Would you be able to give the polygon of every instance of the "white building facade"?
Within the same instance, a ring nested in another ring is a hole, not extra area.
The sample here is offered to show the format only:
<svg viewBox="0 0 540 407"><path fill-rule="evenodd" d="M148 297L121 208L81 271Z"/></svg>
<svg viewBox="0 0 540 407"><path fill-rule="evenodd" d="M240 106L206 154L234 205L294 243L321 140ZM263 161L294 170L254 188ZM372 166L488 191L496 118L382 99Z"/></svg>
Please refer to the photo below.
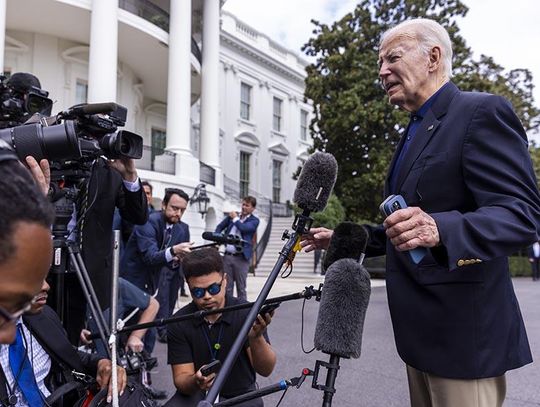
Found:
<svg viewBox="0 0 540 407"><path fill-rule="evenodd" d="M137 162L139 176L153 184L155 198L161 198L167 186L181 187L191 196L197 184L205 184L210 201L207 215L203 219L192 205L183 218L191 227L193 239L198 242L203 231L212 230L232 204L237 205L242 195L254 194L262 201L273 200L275 210L283 213L285 202L292 199L295 183L291 175L307 157L307 152L312 143L308 129L312 108L304 100L305 61L221 9L222 1L212 0L0 0L0 56L5 73L30 72L37 76L53 101L53 114L77 103L115 102L129 109L125 129L143 136L145 148L143 158ZM261 207L262 218L269 213Z"/></svg>

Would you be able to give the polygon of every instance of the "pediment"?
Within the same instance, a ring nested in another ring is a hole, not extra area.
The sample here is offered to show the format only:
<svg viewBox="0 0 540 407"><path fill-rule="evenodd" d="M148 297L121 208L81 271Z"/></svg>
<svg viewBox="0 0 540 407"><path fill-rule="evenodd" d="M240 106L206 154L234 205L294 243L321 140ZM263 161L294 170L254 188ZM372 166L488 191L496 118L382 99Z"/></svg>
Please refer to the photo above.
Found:
<svg viewBox="0 0 540 407"><path fill-rule="evenodd" d="M249 132L242 132L235 136L235 141L244 144L254 147L258 147L260 146L260 142L259 140L253 133Z"/></svg>
<svg viewBox="0 0 540 407"><path fill-rule="evenodd" d="M290 153L286 146L282 143L275 143L277 144L270 145L268 148L269 151L275 154L285 156L289 156Z"/></svg>
<svg viewBox="0 0 540 407"><path fill-rule="evenodd" d="M7 35L5 37L5 51L7 51L19 53L25 53L29 51L29 46L26 45L26 44Z"/></svg>
<svg viewBox="0 0 540 407"><path fill-rule="evenodd" d="M64 60L68 61L75 62L85 65L89 63L89 46L76 46L63 51L61 55Z"/></svg>

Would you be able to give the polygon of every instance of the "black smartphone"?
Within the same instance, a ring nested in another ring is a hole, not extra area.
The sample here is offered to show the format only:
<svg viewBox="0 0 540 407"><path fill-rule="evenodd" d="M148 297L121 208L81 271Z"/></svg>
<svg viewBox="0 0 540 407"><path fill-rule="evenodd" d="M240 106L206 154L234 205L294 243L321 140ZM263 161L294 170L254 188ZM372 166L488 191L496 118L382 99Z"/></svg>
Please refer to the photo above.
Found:
<svg viewBox="0 0 540 407"><path fill-rule="evenodd" d="M204 376L208 376L213 373L217 373L220 370L221 364L220 360L215 360L207 364L202 366L200 370L202 375Z"/></svg>
<svg viewBox="0 0 540 407"><path fill-rule="evenodd" d="M269 313L276 309L280 306L280 303L272 303L264 305L260 310L259 313L264 319L265 314Z"/></svg>

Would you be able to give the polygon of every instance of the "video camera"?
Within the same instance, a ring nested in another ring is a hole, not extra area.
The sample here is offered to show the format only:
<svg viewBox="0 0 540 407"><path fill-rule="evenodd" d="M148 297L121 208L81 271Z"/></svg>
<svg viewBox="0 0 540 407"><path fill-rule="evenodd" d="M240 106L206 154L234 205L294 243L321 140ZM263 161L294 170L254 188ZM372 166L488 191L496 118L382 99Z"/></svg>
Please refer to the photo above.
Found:
<svg viewBox="0 0 540 407"><path fill-rule="evenodd" d="M6 76L0 74L0 128L14 127L24 122L33 115L38 113L44 116L50 116L53 102L48 97L49 92L41 89L32 81L22 84L20 81L14 85L9 82Z"/></svg>
<svg viewBox="0 0 540 407"><path fill-rule="evenodd" d="M54 117L40 117L38 123L25 124L10 128L0 130L0 138L9 143L23 162L27 155L33 156L38 161L44 158L50 161L63 161L89 162L102 155L110 159L115 159L123 157L138 159L142 157L142 137L134 133L124 130L117 131L118 127L125 125L127 109L115 103L98 103L96 104L79 104L59 113Z"/></svg>

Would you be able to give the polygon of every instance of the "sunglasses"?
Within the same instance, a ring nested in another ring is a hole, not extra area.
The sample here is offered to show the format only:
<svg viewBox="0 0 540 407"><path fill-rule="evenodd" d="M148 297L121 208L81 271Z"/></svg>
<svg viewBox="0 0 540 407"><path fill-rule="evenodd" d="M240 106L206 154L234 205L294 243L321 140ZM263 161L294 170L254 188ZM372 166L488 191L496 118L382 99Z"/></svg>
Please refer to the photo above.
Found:
<svg viewBox="0 0 540 407"><path fill-rule="evenodd" d="M207 292L213 296L219 293L221 290L223 279L218 283L214 283L205 288L201 287L196 287L190 288L190 291L195 298L199 299L204 297L206 291Z"/></svg>

